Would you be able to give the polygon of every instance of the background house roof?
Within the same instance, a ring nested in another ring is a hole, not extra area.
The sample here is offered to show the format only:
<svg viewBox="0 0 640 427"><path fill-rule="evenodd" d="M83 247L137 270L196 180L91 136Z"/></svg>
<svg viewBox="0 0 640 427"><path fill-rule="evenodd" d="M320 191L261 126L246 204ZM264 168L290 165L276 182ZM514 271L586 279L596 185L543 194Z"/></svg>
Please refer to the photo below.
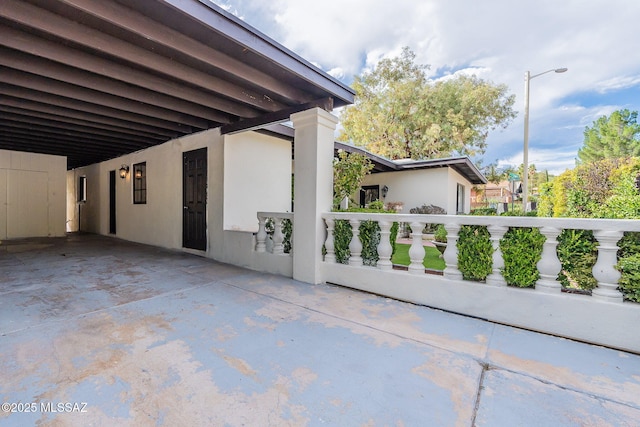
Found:
<svg viewBox="0 0 640 427"><path fill-rule="evenodd" d="M94 163L152 146L183 135L221 126L224 134L289 119L289 114L314 107L330 110L353 102L353 90L230 14L205 0L3 0L0 4L0 148L68 156L68 168Z"/></svg>
<svg viewBox="0 0 640 427"><path fill-rule="evenodd" d="M394 161L374 154L362 148L336 141L334 144L334 151L341 150L360 153L368 157L374 163L374 167L371 173L390 172L395 172L407 170L449 167L455 170L473 184L486 184L488 180L484 176L471 161L467 156L437 159L421 160L398 160Z"/></svg>

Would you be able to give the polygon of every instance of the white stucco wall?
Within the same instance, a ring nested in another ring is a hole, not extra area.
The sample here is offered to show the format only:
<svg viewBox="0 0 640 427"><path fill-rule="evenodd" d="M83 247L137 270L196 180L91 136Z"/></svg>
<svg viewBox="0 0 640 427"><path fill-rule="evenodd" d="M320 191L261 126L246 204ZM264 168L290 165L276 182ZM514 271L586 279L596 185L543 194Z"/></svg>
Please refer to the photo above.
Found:
<svg viewBox="0 0 640 427"><path fill-rule="evenodd" d="M70 219L79 216L80 230L105 235L109 235L109 172L116 170L116 236L127 240L169 248L182 248L182 216L183 212L182 187L182 156L184 152L206 147L220 138L216 130L199 133L176 139L154 147L104 162L73 170L68 172L68 196L70 200L77 200L78 177L87 176L87 194L85 203L74 203ZM146 162L147 204L133 204L133 164ZM213 158L210 149L208 155L209 169L222 166L222 158ZM131 169L124 180L119 177L120 165L126 165Z"/></svg>
<svg viewBox="0 0 640 427"><path fill-rule="evenodd" d="M257 211L270 212L291 212L291 178L292 170L291 153L292 147L291 142L253 132L224 136L224 230L258 231L258 227L256 215Z"/></svg>
<svg viewBox="0 0 640 427"><path fill-rule="evenodd" d="M362 186L371 185L379 185L381 189L385 184L389 189L386 198L384 199L385 203L390 202L404 202L404 207L400 213L409 213L409 209L427 204L431 204L442 207L449 212L448 192L445 190L449 187L447 168L440 169L418 170L410 170L394 172L387 172L368 175L363 182Z"/></svg>
<svg viewBox="0 0 640 427"><path fill-rule="evenodd" d="M182 183L182 156L184 152L206 147L208 156L207 211L208 248L204 255L223 261L236 261L243 257L249 261L247 251L251 251L252 234L230 231L235 225L244 229L257 228L256 211L290 211L291 193L291 143L252 132L229 136L221 136L217 128L173 140L155 147L103 162L67 172L67 190L70 201L68 212L69 219L80 223L80 230L109 236L109 171L118 171L122 164L129 166L130 172L126 179L116 178L116 236L123 239L167 248L182 249L182 224L183 206ZM133 189L132 180L133 164L146 162L147 182L147 204L133 204ZM77 203L78 176L87 176L87 198L85 203Z"/></svg>
<svg viewBox="0 0 640 427"><path fill-rule="evenodd" d="M449 179L449 194L450 196L448 208L447 212L456 213L457 191L457 184L459 183L464 186L464 208L463 212L467 215L470 211L471 193L472 184L460 174L452 168L447 168Z"/></svg>
<svg viewBox="0 0 640 427"><path fill-rule="evenodd" d="M5 239L31 237L57 237L65 235L65 214L66 194L65 187L66 157L4 150L0 150L0 239Z"/></svg>
<svg viewBox="0 0 640 427"><path fill-rule="evenodd" d="M400 213L409 213L410 209L424 205L434 205L444 208L450 214L456 214L456 204L457 182L465 186L465 212L469 213L471 183L451 168L432 169L406 170L402 171L377 173L368 175L363 182L362 186L373 185L379 185L381 190L385 184L389 189L384 202L404 202L404 207Z"/></svg>

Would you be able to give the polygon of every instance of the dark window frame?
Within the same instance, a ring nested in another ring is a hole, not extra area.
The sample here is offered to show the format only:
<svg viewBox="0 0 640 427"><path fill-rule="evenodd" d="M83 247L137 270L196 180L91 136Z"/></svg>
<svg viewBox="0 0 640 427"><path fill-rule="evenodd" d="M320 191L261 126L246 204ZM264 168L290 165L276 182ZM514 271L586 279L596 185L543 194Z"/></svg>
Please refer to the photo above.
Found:
<svg viewBox="0 0 640 427"><path fill-rule="evenodd" d="M77 202L83 203L86 202L87 198L87 177L84 175L78 177L78 183Z"/></svg>
<svg viewBox="0 0 640 427"><path fill-rule="evenodd" d="M141 162L133 165L133 171L132 175L133 183L133 204L147 204L147 173L146 162Z"/></svg>
<svg viewBox="0 0 640 427"><path fill-rule="evenodd" d="M366 186L362 186L360 192L360 207L364 208L373 201L380 200L380 185L368 185ZM369 199L367 202L367 195L369 194L373 195ZM375 199L373 196L375 193Z"/></svg>
<svg viewBox="0 0 640 427"><path fill-rule="evenodd" d="M456 202L456 212L457 214L461 214L465 212L465 187L462 183L457 183Z"/></svg>

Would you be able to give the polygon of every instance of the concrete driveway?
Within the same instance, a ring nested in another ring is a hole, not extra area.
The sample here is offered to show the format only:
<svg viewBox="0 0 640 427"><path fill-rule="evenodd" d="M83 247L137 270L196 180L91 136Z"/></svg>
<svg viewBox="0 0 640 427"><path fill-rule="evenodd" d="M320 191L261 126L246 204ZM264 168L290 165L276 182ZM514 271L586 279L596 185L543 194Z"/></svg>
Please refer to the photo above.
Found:
<svg viewBox="0 0 640 427"><path fill-rule="evenodd" d="M0 252L0 426L528 426L640 426L640 356L517 329L329 285L312 286L282 277L259 273L180 253L93 235L73 235L63 239L37 239L2 242Z"/></svg>

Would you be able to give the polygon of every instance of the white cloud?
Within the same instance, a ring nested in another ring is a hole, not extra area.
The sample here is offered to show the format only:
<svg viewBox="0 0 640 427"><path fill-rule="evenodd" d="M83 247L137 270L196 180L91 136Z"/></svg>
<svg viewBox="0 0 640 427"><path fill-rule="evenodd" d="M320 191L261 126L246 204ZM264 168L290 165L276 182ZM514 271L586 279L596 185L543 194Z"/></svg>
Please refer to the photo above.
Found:
<svg viewBox="0 0 640 427"><path fill-rule="evenodd" d="M372 67L382 58L397 55L403 46L408 46L415 52L417 62L431 65L430 76L438 79L452 73L474 73L497 84L507 84L516 97L515 110L523 111L524 74L528 69L533 74L560 67L567 67L569 71L563 74L550 73L532 80L530 96L531 126L531 148L558 153L558 157L569 159L568 147L575 151L581 145L584 126L620 107L640 110L640 99L633 105L615 98L620 91L640 86L640 56L634 54L629 42L638 39L637 18L640 14L640 3L628 0L580 0L521 2L510 0L471 1L467 0L396 0L392 2L380 0L271 0L213 0L232 7L249 23L308 60L318 63L333 76L349 84L352 76ZM521 145L523 129L521 114L506 131L491 133L486 159L509 158Z"/></svg>
<svg viewBox="0 0 640 427"><path fill-rule="evenodd" d="M528 163L535 166L538 171L547 170L550 174L557 175L563 172L567 169L571 169L575 166L576 150L542 149L534 149L529 151ZM506 158L498 160L497 164L501 169L508 166L517 167L523 163L523 152L522 150Z"/></svg>
<svg viewBox="0 0 640 427"><path fill-rule="evenodd" d="M600 93L606 93L611 91L615 91L623 89L629 88L640 85L640 74L635 76L617 76L598 83L595 89Z"/></svg>

